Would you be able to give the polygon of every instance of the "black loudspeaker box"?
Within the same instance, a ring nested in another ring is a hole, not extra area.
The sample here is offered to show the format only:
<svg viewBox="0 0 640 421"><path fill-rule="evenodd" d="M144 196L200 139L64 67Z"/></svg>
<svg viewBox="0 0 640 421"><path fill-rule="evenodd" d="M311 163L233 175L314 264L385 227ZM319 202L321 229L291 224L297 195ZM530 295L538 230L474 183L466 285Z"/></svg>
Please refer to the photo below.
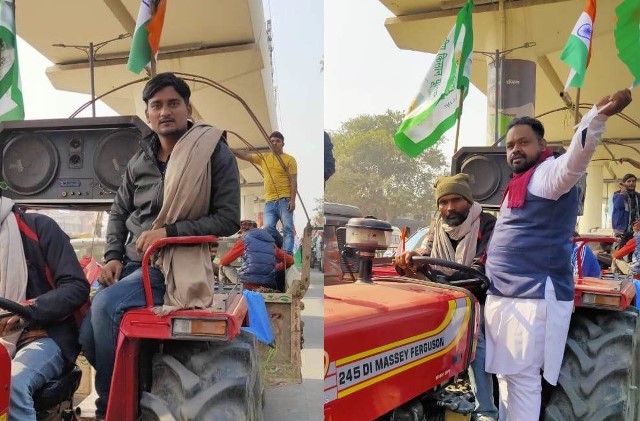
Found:
<svg viewBox="0 0 640 421"><path fill-rule="evenodd" d="M511 177L512 172L507 164L506 157L506 152L504 147L463 147L458 150L453 157L452 162L452 174L464 173L469 174L472 193L474 200L481 204L485 209L498 209L500 205L500 200L504 191Z"/></svg>
<svg viewBox="0 0 640 421"><path fill-rule="evenodd" d="M511 178L512 172L506 161L506 151L504 147L463 147L456 152L452 159L451 174L464 173L469 174L473 198L486 209L499 209L502 196L505 189ZM584 202L586 187L586 174L578 182L579 204L579 215L583 215ZM566 150L561 147L552 147L555 156L563 154Z"/></svg>
<svg viewBox="0 0 640 421"><path fill-rule="evenodd" d="M139 141L151 131L137 116L117 117L102 117L71 119L32 120L7 122L0 124L0 163L1 177L9 188L2 194L20 204L40 206L98 205L111 203L122 180L128 161L140 148Z"/></svg>

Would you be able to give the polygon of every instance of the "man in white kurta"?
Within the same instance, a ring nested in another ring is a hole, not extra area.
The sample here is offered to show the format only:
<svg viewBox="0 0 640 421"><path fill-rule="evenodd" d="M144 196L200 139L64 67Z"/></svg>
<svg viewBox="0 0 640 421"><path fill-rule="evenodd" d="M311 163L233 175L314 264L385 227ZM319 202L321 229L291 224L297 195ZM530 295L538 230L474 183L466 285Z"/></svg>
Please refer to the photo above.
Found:
<svg viewBox="0 0 640 421"><path fill-rule="evenodd" d="M577 219L578 205L576 183L582 177L604 131L607 118L625 108L631 101L630 90L624 90L602 99L582 120L566 153L554 159L544 140L544 128L538 120L526 117L516 119L510 124L506 139L507 160L514 173L504 195L499 216L487 254L486 270L491 282L485 307L486 333L486 370L498 375L500 391L500 421L538 421L541 402L541 370L548 383L555 385L558 379L573 306L573 279L571 271L571 237Z"/></svg>

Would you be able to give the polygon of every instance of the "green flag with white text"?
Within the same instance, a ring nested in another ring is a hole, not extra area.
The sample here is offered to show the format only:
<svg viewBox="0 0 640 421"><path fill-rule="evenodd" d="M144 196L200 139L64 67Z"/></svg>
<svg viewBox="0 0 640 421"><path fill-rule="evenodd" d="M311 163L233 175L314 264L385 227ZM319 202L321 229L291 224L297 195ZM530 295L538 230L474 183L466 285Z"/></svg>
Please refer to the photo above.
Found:
<svg viewBox="0 0 640 421"><path fill-rule="evenodd" d="M465 98L468 92L473 45L472 16L473 8L473 2L469 0L457 15L456 24L442 44L431 67L424 80L419 91L406 113L403 121L394 137L395 142L399 149L411 157L415 157L429 147L435 144L444 134L448 130L454 126L459 115L459 97L461 89Z"/></svg>
<svg viewBox="0 0 640 421"><path fill-rule="evenodd" d="M2 0L0 3L0 121L17 120L24 120L24 107L21 86L15 28L15 5L13 0Z"/></svg>

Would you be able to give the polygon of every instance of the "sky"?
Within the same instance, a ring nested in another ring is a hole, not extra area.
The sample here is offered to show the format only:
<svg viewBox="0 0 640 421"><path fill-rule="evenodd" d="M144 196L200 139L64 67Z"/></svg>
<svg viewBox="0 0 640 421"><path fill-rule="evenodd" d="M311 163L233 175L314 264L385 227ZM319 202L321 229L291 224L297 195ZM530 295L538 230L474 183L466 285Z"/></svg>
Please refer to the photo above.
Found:
<svg viewBox="0 0 640 421"><path fill-rule="evenodd" d="M45 75L45 69L53 64L27 43L18 37L18 49L21 81L25 110L25 119L67 118L84 103L90 100L90 95L80 94L56 90ZM96 106L96 116L110 116L119 115L100 101ZM91 116L91 106L78 115L86 118ZM53 100L43 100L47 98Z"/></svg>
<svg viewBox="0 0 640 421"><path fill-rule="evenodd" d="M311 0L296 1L292 0L263 0L265 19L272 19L273 50L277 94L278 129L285 135L285 151L296 158L298 166L298 187L309 216L313 215L314 199L323 197L323 88L322 58L323 54L323 6L321 1ZM18 46L26 119L65 118L90 99L89 95L54 90L44 71L53 64L25 42L19 39ZM300 232L306 224L306 217L298 199L295 214L296 229ZM96 106L97 116L118 115L102 102ZM91 116L90 106L80 116Z"/></svg>
<svg viewBox="0 0 640 421"><path fill-rule="evenodd" d="M385 19L394 15L377 0L325 0L325 21L324 42L325 48L324 109L325 127L330 130L337 130L342 123L359 115L384 113L388 109L405 111L415 96L427 71L435 56L427 53L402 50L396 46L384 26ZM486 138L486 96L473 86L464 103L460 135L460 146L484 146ZM455 129L444 135L450 140L442 146L446 157L452 157ZM442 41L448 34L442 33Z"/></svg>

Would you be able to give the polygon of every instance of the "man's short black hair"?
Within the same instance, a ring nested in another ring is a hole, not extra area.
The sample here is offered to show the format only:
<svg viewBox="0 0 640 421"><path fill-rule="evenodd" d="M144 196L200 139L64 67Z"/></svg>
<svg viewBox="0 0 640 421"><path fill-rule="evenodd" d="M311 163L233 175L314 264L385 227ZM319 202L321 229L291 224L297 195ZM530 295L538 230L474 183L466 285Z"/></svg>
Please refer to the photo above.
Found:
<svg viewBox="0 0 640 421"><path fill-rule="evenodd" d="M270 134L269 138L270 138L274 137L279 139L283 141L284 143L284 137L282 133L278 131L274 131Z"/></svg>
<svg viewBox="0 0 640 421"><path fill-rule="evenodd" d="M191 92L189 87L185 81L174 74L169 72L168 72L158 74L147 82L143 90L142 97L145 103L148 104L148 102L159 90L170 86L174 88L178 94L182 97L187 105L189 102Z"/></svg>
<svg viewBox="0 0 640 421"><path fill-rule="evenodd" d="M512 120L508 126L507 132L513 127L517 125L525 125L530 126L536 135L539 140L543 140L545 131L542 123L537 119L530 117L519 117Z"/></svg>
<svg viewBox="0 0 640 421"><path fill-rule="evenodd" d="M625 182L630 179L632 178L636 180L637 180L637 178L634 174L628 173L623 176L622 181Z"/></svg>

